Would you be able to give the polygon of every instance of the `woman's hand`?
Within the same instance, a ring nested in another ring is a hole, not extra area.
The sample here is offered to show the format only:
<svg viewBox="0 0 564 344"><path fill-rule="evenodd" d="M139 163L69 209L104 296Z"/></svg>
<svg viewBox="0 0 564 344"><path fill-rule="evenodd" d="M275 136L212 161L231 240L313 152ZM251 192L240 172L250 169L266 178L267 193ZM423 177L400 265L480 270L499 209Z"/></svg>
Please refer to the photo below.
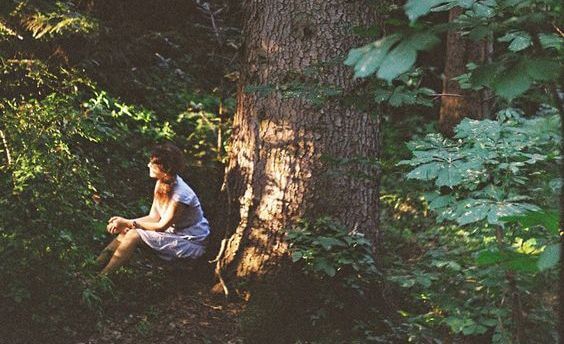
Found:
<svg viewBox="0 0 564 344"><path fill-rule="evenodd" d="M109 219L107 227L107 231L113 234L119 233L126 232L131 228L131 221L122 217L118 216L114 216Z"/></svg>

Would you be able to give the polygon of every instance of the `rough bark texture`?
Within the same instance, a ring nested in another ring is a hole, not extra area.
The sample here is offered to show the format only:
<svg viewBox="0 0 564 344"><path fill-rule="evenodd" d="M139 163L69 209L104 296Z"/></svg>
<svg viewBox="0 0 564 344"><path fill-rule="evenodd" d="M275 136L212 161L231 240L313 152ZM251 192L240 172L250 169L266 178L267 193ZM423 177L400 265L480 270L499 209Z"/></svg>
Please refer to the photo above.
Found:
<svg viewBox="0 0 564 344"><path fill-rule="evenodd" d="M224 257L220 260L222 270L228 269L229 275L246 276L262 275L276 269L287 250L283 241L284 229L292 226L298 218L314 218L323 214L331 215L350 228L364 233L375 242L378 234L378 174L374 164L368 164L367 159L377 159L378 124L375 115L360 111L337 100L332 100L320 107L301 97L289 97L279 90L292 81L313 79L304 69L317 68L313 78L316 83L335 85L349 93L354 86L352 73L341 61L349 49L362 43L353 34L352 27L374 23L370 8L365 1L319 0L249 0L244 3L245 17L243 56L237 110L234 120L229 163L226 172L225 189L236 219L231 226ZM267 94L249 91L245 86L264 86L270 89Z"/></svg>
<svg viewBox="0 0 564 344"><path fill-rule="evenodd" d="M475 42L463 37L457 32L450 31L447 35L446 61L445 63L443 87L443 96L441 99L441 104L439 120L439 128L444 135L451 136L454 134L453 129L463 118L468 117L476 119L481 119L489 116L487 102L485 101L486 95L481 92L463 90L454 78L466 72L466 65L470 62L483 63L488 55L487 47L487 43L483 42ZM464 11L460 8L455 8L449 11L449 21L452 21Z"/></svg>

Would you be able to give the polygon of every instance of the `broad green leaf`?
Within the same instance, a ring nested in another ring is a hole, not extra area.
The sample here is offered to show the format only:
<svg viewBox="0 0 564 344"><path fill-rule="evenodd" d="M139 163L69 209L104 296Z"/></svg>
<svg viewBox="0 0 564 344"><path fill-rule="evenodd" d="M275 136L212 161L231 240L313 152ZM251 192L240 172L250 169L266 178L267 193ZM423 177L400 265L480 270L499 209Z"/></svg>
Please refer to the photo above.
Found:
<svg viewBox="0 0 564 344"><path fill-rule="evenodd" d="M508 251L494 251L484 250L479 253L475 261L477 265L486 265L501 264L504 268L515 271L530 272L534 272L538 271L537 264L537 257L538 256Z"/></svg>
<svg viewBox="0 0 564 344"><path fill-rule="evenodd" d="M478 2L474 4L473 9L475 13L478 17L489 18L494 17L495 13L494 9L479 2Z"/></svg>
<svg viewBox="0 0 564 344"><path fill-rule="evenodd" d="M334 277L336 273L336 269L329 263L324 259L317 259L314 264L314 268L316 271L323 272L327 275L331 277Z"/></svg>
<svg viewBox="0 0 564 344"><path fill-rule="evenodd" d="M434 46L440 42L440 39L433 33L429 31L419 32L414 34L405 40L416 50L426 50L430 49Z"/></svg>
<svg viewBox="0 0 564 344"><path fill-rule="evenodd" d="M319 237L313 242L315 243L319 243L325 250L329 250L334 246L346 246L343 242L337 239L330 237Z"/></svg>
<svg viewBox="0 0 564 344"><path fill-rule="evenodd" d="M555 61L547 59L531 59L524 62L526 66L526 72L531 78L535 80L546 81L552 80L558 78L561 70L559 63Z"/></svg>
<svg viewBox="0 0 564 344"><path fill-rule="evenodd" d="M407 178L414 179L427 180L431 180L437 177L439 170L438 166L439 167L437 163L431 163L427 164L424 164L417 167L406 175Z"/></svg>
<svg viewBox="0 0 564 344"><path fill-rule="evenodd" d="M524 227L528 228L539 225L544 227L548 230L554 235L558 235L559 229L559 216L557 211L538 211L534 212L527 212L521 215L507 216L501 217L500 220L507 222L513 223L515 222L520 224Z"/></svg>
<svg viewBox="0 0 564 344"><path fill-rule="evenodd" d="M479 252L477 256L475 261L477 265L489 265L497 263L501 261L502 257L499 251L497 250L494 251L490 250L484 250L480 252Z"/></svg>
<svg viewBox="0 0 564 344"><path fill-rule="evenodd" d="M450 195L443 195L434 198L429 205L429 209L433 210L437 209L442 208L450 204L454 201L455 201L454 197Z"/></svg>
<svg viewBox="0 0 564 344"><path fill-rule="evenodd" d="M532 204L521 202L520 203L505 201L501 201L491 205L491 209L488 215L488 223L493 224L501 224L499 219L508 216L524 213L528 211L536 211L540 209Z"/></svg>
<svg viewBox="0 0 564 344"><path fill-rule="evenodd" d="M386 80L389 82L399 75L409 70L415 62L417 54L416 53L416 49L407 41L403 41L398 44L384 59L377 74L379 78Z"/></svg>
<svg viewBox="0 0 564 344"><path fill-rule="evenodd" d="M506 259L502 261L502 265L509 270L525 272L538 272L537 261L538 263L538 257L534 255L524 254L513 252L511 252Z"/></svg>
<svg viewBox="0 0 564 344"><path fill-rule="evenodd" d="M541 271L551 268L557 265L560 259L561 249L561 244L552 244L554 245L547 246L544 250L539 257L537 264L538 269Z"/></svg>
<svg viewBox="0 0 564 344"><path fill-rule="evenodd" d="M445 319L446 324L449 326L454 333L462 332L465 328L468 328L475 325L475 322L470 318L462 318L451 316L449 316L449 317Z"/></svg>
<svg viewBox="0 0 564 344"><path fill-rule="evenodd" d="M467 9L471 8L476 1L477 0L458 0L457 5L463 8Z"/></svg>
<svg viewBox="0 0 564 344"><path fill-rule="evenodd" d="M525 31L512 31L499 38L498 41L503 42L511 42L508 47L509 51L517 52L527 48L532 45L532 40L530 35Z"/></svg>
<svg viewBox="0 0 564 344"><path fill-rule="evenodd" d="M434 33L427 31L425 32L418 32L406 38L397 45L384 59L378 71L378 77L385 80L390 81L399 75L409 70L415 62L418 50L425 50L430 48L440 41Z"/></svg>
<svg viewBox="0 0 564 344"><path fill-rule="evenodd" d="M454 187L462 182L462 172L463 172L460 168L456 166L451 164L441 168L438 174L437 179L435 184L440 187L443 186Z"/></svg>
<svg viewBox="0 0 564 344"><path fill-rule="evenodd" d="M520 63L509 70L500 75L492 84L494 91L500 96L508 100L511 100L520 95L529 89L532 83L532 80L527 73L522 63Z"/></svg>
<svg viewBox="0 0 564 344"><path fill-rule="evenodd" d="M532 42L530 37L524 36L517 36L511 43L508 48L510 50L514 52L517 52L525 49L532 45Z"/></svg>
<svg viewBox="0 0 564 344"><path fill-rule="evenodd" d="M429 288L431 286L432 282L432 281L428 276L422 275L418 275L420 276L416 276L416 282L425 288Z"/></svg>
<svg viewBox="0 0 564 344"><path fill-rule="evenodd" d="M480 66L473 70L471 74L470 81L473 86L489 86L494 80L498 75L504 72L505 66L500 63L493 63L489 64Z"/></svg>
<svg viewBox="0 0 564 344"><path fill-rule="evenodd" d="M291 255L292 262L294 263L298 261L303 257L303 253L300 251L293 251Z"/></svg>
<svg viewBox="0 0 564 344"><path fill-rule="evenodd" d="M458 217L457 216L456 220L460 225L464 225L482 220L487 216L490 210L490 206L486 204L480 204L482 205L474 206L469 208L465 208L463 213Z"/></svg>
<svg viewBox="0 0 564 344"><path fill-rule="evenodd" d="M469 38L474 41L478 41L483 39L487 37L492 31L493 30L489 27L484 25L474 27L472 30L471 29L468 35Z"/></svg>
<svg viewBox="0 0 564 344"><path fill-rule="evenodd" d="M390 97L392 93L392 91L387 89L376 89L374 92L374 101L377 103L381 103L387 101Z"/></svg>
<svg viewBox="0 0 564 344"><path fill-rule="evenodd" d="M550 48L554 48L557 50L561 50L563 45L564 39L558 35L554 33L541 33L538 35L541 45L546 49Z"/></svg>
<svg viewBox="0 0 564 344"><path fill-rule="evenodd" d="M427 14L435 7L453 1L441 0L424 0L426 1L418 0L408 0L404 7L405 12L409 19L412 22L418 19L418 18Z"/></svg>
<svg viewBox="0 0 564 344"><path fill-rule="evenodd" d="M389 35L373 43L369 44L370 48L361 58L359 58L354 67L355 73L355 77L366 77L374 73L380 66L386 55L390 49L401 37L400 35ZM355 57L349 61L353 61L359 53L355 51Z"/></svg>
<svg viewBox="0 0 564 344"><path fill-rule="evenodd" d="M398 107L404 105L411 105L416 103L417 99L417 96L414 91L406 90L404 86L399 86L394 89L389 99L389 103L391 106Z"/></svg>
<svg viewBox="0 0 564 344"><path fill-rule="evenodd" d="M372 49L373 44L368 44L364 46L359 48L355 48L350 50L347 58L344 62L344 64L349 66L353 66L367 53Z"/></svg>
<svg viewBox="0 0 564 344"><path fill-rule="evenodd" d="M470 335L483 334L487 331L487 327L478 324L474 324L463 328L462 333L465 335Z"/></svg>

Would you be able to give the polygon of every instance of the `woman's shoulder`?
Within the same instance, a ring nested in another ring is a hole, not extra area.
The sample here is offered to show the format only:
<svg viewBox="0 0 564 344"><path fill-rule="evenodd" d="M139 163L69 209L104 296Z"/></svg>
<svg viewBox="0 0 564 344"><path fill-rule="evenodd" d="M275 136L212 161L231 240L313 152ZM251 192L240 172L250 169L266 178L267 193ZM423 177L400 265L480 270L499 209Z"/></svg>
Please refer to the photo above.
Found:
<svg viewBox="0 0 564 344"><path fill-rule="evenodd" d="M191 188L181 177L177 175L176 185L174 186L173 195L173 199L180 202L184 203L189 204L196 200L197 202L197 198L194 192Z"/></svg>
<svg viewBox="0 0 564 344"><path fill-rule="evenodd" d="M175 189L179 189L177 190L182 191L193 193L193 191L191 187L178 175L177 174Z"/></svg>

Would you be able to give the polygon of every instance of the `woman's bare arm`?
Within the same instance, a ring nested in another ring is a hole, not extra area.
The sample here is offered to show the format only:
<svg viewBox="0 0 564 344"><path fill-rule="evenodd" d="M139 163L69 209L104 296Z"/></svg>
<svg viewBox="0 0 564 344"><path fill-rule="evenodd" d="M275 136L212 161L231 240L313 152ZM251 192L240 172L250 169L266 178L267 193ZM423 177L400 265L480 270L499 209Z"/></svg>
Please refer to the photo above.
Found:
<svg viewBox="0 0 564 344"><path fill-rule="evenodd" d="M140 218L132 219L133 220L137 222L142 221L155 222L159 222L160 218L160 217L156 208L157 207L156 202L157 204L157 201L154 197L153 202L149 214Z"/></svg>
<svg viewBox="0 0 564 344"><path fill-rule="evenodd" d="M128 220L128 226L132 228L140 228L145 230L156 231L163 231L170 227L174 223L176 219L180 218L186 210L188 206L178 202L172 201L168 207L165 213L157 222L139 219L140 220Z"/></svg>
<svg viewBox="0 0 564 344"><path fill-rule="evenodd" d="M122 217L118 216L114 216L109 219L107 229L110 233L114 234L120 232L124 229L127 229L127 227L132 227L128 224L132 221L136 221L136 222L140 221L150 223L158 223L161 219L157 210L157 202L154 197L150 212L148 215L139 218L128 220Z"/></svg>

